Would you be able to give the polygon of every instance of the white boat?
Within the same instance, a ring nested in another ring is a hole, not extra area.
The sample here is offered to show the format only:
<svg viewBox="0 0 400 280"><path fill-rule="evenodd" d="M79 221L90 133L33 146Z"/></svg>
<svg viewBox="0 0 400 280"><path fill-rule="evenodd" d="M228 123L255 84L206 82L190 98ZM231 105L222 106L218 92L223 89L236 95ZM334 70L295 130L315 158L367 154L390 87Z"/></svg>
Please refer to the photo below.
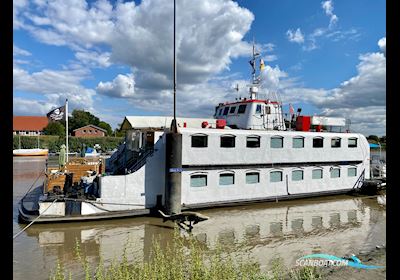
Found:
<svg viewBox="0 0 400 280"><path fill-rule="evenodd" d="M48 149L42 149L37 148L33 149L17 149L13 150L13 156L47 156L48 154Z"/></svg>
<svg viewBox="0 0 400 280"><path fill-rule="evenodd" d="M39 148L40 147L39 140L39 135L37 138L38 143L38 148L27 149L22 149L21 147L21 143L20 134L19 136L19 149L14 149L13 152L13 156L48 156L49 151L47 150L49 149L43 149Z"/></svg>
<svg viewBox="0 0 400 280"><path fill-rule="evenodd" d="M262 98L262 89L254 70L248 97L229 102L221 103L215 108L214 121L206 120L200 124L188 118L178 118L178 134L181 140L174 147L174 153L169 149L171 131L165 128L127 131L126 142L106 161L100 157L90 162L70 163L57 174L50 174L41 190L36 190L37 194L23 199L20 205L20 217L25 221L48 222L75 220L87 220L146 215L160 208L168 208L172 200L178 209L187 210L247 203L262 202L347 193L360 188L370 175L370 151L368 141L364 135L350 132L344 118L331 118L320 116L302 116L297 112L288 126L285 122L281 103L276 93L271 93L268 98ZM174 156L179 165L170 164ZM253 66L257 57L253 50Z"/></svg>

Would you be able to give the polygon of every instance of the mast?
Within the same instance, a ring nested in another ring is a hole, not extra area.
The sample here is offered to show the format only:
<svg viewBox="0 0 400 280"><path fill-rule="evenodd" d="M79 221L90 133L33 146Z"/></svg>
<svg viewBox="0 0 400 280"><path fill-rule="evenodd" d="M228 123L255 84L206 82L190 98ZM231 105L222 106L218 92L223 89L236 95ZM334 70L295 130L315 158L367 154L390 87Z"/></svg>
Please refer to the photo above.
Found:
<svg viewBox="0 0 400 280"><path fill-rule="evenodd" d="M176 74L176 28L176 0L174 0L174 15L173 34L173 104L174 102L173 109L173 120L171 126L171 130L176 133L177 132L176 113Z"/></svg>

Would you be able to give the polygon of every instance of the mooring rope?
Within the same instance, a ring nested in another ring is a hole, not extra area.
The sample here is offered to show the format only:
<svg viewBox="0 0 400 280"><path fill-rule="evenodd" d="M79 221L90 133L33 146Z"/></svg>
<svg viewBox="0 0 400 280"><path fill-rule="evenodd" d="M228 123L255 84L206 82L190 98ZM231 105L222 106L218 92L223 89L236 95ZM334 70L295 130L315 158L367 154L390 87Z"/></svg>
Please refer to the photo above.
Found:
<svg viewBox="0 0 400 280"><path fill-rule="evenodd" d="M22 197L21 200L22 201L26 196L38 180L45 172L45 170L43 170L38 176L27 191L25 193Z"/></svg>
<svg viewBox="0 0 400 280"><path fill-rule="evenodd" d="M18 236L34 223L36 221L55 203L58 199L56 198L43 212L30 223L15 235L13 236L13 240L14 239Z"/></svg>

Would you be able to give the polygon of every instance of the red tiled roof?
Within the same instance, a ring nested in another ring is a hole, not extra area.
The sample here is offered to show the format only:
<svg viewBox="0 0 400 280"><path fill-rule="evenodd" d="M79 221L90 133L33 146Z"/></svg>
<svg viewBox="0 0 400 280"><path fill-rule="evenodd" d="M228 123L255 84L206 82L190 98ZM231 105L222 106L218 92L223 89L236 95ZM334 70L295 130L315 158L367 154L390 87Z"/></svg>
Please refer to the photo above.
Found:
<svg viewBox="0 0 400 280"><path fill-rule="evenodd" d="M45 116L14 116L13 119L13 131L43 131L43 130L48 124L48 118Z"/></svg>

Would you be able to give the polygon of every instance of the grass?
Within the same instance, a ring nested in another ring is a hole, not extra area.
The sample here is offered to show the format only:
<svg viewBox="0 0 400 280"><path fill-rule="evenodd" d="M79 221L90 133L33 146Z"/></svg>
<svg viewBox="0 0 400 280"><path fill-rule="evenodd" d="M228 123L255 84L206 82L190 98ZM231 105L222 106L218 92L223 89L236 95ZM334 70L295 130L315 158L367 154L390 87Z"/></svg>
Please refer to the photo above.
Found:
<svg viewBox="0 0 400 280"><path fill-rule="evenodd" d="M196 280L231 280L236 279L247 280L282 280L286 279L305 280L311 280L322 279L322 277L315 267L304 267L293 269L289 269L284 266L282 260L278 258L274 260L270 271L264 272L260 271L260 265L250 259L245 260L241 259L235 261L229 253L224 252L221 246L217 246L213 251L203 249L195 239L193 238L186 244L176 231L172 243L166 245L165 248L161 248L159 240L153 240L153 247L151 251L151 256L148 261L128 261L127 249L125 249L120 260L113 260L109 266L105 267L104 262L101 258L97 267L91 267L81 250L77 240L75 250L76 259L81 265L85 280L93 279L100 280L116 279L119 280L135 279L140 280L144 279L159 280L181 280L185 279ZM49 278L53 280L59 280L72 279L72 272L66 272L60 262L57 262L55 270Z"/></svg>

